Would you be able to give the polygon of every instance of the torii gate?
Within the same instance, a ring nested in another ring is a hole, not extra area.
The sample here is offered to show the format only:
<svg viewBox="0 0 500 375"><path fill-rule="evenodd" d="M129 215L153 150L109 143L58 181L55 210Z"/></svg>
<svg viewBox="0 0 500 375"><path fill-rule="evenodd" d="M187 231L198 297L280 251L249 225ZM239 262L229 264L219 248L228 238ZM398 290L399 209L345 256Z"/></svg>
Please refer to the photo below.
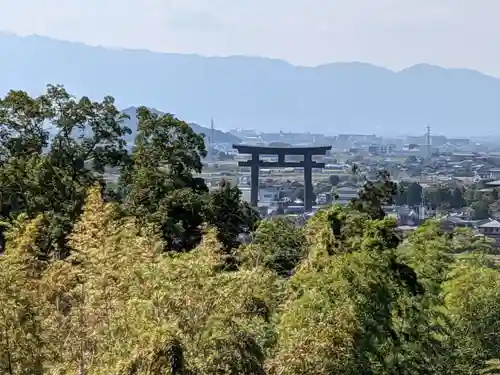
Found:
<svg viewBox="0 0 500 375"><path fill-rule="evenodd" d="M327 151L331 150L332 146L310 147L265 147L246 145L232 145L241 154L248 154L252 155L251 159L247 161L238 162L239 167L251 167L251 205L257 208L258 200L259 178L259 167L272 168L290 167L297 168L304 168L304 203L305 211L308 212L312 211L313 199L312 168L325 168L325 164L312 161L312 156L319 155L325 155ZM302 155L305 160L297 162L285 162L286 155ZM260 161L260 155L278 155L278 161L274 162Z"/></svg>

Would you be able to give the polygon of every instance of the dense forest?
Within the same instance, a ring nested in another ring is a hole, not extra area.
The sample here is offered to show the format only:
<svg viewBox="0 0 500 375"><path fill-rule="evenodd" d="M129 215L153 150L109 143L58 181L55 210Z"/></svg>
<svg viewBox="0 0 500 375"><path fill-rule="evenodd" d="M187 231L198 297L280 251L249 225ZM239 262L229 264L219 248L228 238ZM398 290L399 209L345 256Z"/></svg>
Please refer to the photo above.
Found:
<svg viewBox="0 0 500 375"><path fill-rule="evenodd" d="M188 375L416 374L494 374L500 370L500 270L493 261L491 245L465 230L443 234L436 222L429 221L405 239L397 232L395 221L385 216L382 209L398 192L387 173L367 182L357 198L346 207L332 206L319 211L302 228L283 218L263 220L240 199L240 190L224 182L212 192L198 176L205 153L204 142L186 123L169 114L157 115L142 107L137 110L138 133L132 153L127 152L123 138L128 132L111 96L100 102L70 96L61 86L49 86L44 94L35 98L22 91L12 91L0 100L0 213L2 217L3 252L0 259L0 375Z"/></svg>

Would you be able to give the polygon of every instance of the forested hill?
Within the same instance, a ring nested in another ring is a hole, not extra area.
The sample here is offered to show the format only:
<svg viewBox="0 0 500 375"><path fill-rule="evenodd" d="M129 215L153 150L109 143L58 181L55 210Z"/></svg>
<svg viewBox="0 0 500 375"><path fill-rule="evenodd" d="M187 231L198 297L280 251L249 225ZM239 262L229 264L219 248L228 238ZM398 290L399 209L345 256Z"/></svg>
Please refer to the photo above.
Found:
<svg viewBox="0 0 500 375"><path fill-rule="evenodd" d="M490 134L500 133L497 122L500 117L498 102L500 95L500 80L471 70L445 69L428 65L419 65L397 72L367 64L355 63L334 63L313 68L297 67L283 61L254 57L211 58L194 55L156 53L140 50L122 50L89 46L36 36L22 37L0 33L0 94L12 88L26 89L32 92L41 92L47 83L63 83L72 93L100 98L108 94L113 94L122 108L140 103L167 112L172 112L188 122L206 124L212 117L216 118L218 127L226 130L237 127L265 130L309 131L335 133L344 132L415 133L430 123L435 132L453 135Z"/></svg>
<svg viewBox="0 0 500 375"><path fill-rule="evenodd" d="M121 111L130 117L130 120L125 120L124 124L131 129L132 133L126 136L127 142L133 142L137 131L137 127L138 123L136 115L137 107L130 107ZM239 138L229 133L214 129L212 142L217 143L229 143L234 144L242 142ZM204 134L206 141L210 137L212 133L212 129L193 123L188 123L194 132L198 134ZM154 109L150 110L160 116L164 114L163 112Z"/></svg>

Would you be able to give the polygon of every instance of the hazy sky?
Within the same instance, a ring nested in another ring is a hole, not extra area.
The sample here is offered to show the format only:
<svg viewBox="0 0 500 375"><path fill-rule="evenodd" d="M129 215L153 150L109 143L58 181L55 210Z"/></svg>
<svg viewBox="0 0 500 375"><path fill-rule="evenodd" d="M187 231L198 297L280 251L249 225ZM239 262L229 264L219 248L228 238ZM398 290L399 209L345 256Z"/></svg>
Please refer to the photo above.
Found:
<svg viewBox="0 0 500 375"><path fill-rule="evenodd" d="M398 69L417 63L426 62L449 67L469 67L500 76L500 0L0 0L0 29L22 34L37 34L101 45L149 49L161 51L218 55L244 54L277 57L302 65L314 65L336 61L364 61Z"/></svg>

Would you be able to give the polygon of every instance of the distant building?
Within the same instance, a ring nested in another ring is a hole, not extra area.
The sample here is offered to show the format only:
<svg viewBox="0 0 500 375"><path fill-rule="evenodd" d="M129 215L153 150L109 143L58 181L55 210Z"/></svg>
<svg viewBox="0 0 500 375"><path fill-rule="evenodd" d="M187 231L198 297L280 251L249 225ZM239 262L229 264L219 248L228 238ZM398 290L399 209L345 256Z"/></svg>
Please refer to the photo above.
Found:
<svg viewBox="0 0 500 375"><path fill-rule="evenodd" d="M500 246L500 222L496 220L492 219L480 220L479 221L464 219L466 218L456 215L449 215L440 219L440 223L441 229L445 231L452 231L459 228L469 228L478 232L479 234L492 239L495 240L496 244Z"/></svg>
<svg viewBox="0 0 500 375"><path fill-rule="evenodd" d="M493 187L500 187L500 180L496 180L491 182L486 183L486 185Z"/></svg>
<svg viewBox="0 0 500 375"><path fill-rule="evenodd" d="M481 171L485 177L485 178L490 179L496 179L500 178L500 168L492 168L490 169L489 169Z"/></svg>
<svg viewBox="0 0 500 375"><path fill-rule="evenodd" d="M372 143L379 143L381 139L381 137L379 137L374 134L370 135L358 134L339 134L337 137L337 142L351 142Z"/></svg>
<svg viewBox="0 0 500 375"><path fill-rule="evenodd" d="M500 244L500 222L496 220L490 219L488 221L478 226L478 231L483 235L490 238L495 240L496 244Z"/></svg>
<svg viewBox="0 0 500 375"><path fill-rule="evenodd" d="M264 203L270 203L279 201L279 189L276 187L265 187L259 189L259 202Z"/></svg>
<svg viewBox="0 0 500 375"><path fill-rule="evenodd" d="M390 144L373 144L375 145L371 145L368 147L368 151L370 154L377 155L388 155L393 153L396 149L396 145Z"/></svg>
<svg viewBox="0 0 500 375"><path fill-rule="evenodd" d="M287 207L284 210L285 215L302 214L305 212L304 206L302 205L291 205Z"/></svg>
<svg viewBox="0 0 500 375"><path fill-rule="evenodd" d="M452 153L451 158L450 160L453 161L458 161L456 162L467 160L473 160L477 158L478 156L476 153L472 152L464 152L458 153L460 152L454 152L456 153Z"/></svg>
<svg viewBox="0 0 500 375"><path fill-rule="evenodd" d="M465 218L458 215L449 215L440 219L440 226L442 230L447 231L452 231L457 228L473 228L474 226L474 222L466 219Z"/></svg>
<svg viewBox="0 0 500 375"><path fill-rule="evenodd" d="M483 165L481 168L477 168L474 172L477 181L484 180L490 180L499 179L500 177L500 168L485 168ZM490 182L491 186L494 184Z"/></svg>
<svg viewBox="0 0 500 375"><path fill-rule="evenodd" d="M447 143L453 146L457 147L461 147L470 146L472 142L470 139L464 138L449 138Z"/></svg>
<svg viewBox="0 0 500 375"><path fill-rule="evenodd" d="M427 138L426 134L421 136L409 136L404 140L408 143L413 144L427 145ZM431 145L434 147L439 147L447 143L447 138L444 136L437 135L435 136L431 136L430 139Z"/></svg>
<svg viewBox="0 0 500 375"><path fill-rule="evenodd" d="M241 199L246 202L250 202L251 200L251 191L250 187L242 186L238 186L239 190L240 188L241 194L242 194Z"/></svg>

